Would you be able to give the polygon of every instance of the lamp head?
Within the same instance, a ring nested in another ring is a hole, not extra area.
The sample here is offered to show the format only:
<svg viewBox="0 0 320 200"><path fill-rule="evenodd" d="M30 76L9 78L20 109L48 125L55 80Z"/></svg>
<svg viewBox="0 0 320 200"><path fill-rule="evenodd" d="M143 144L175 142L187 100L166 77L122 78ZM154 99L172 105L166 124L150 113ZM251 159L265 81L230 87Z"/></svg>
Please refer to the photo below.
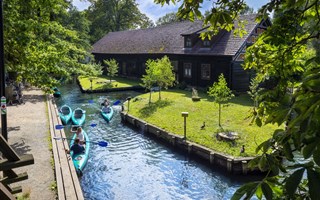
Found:
<svg viewBox="0 0 320 200"><path fill-rule="evenodd" d="M182 113L182 117L188 117L188 112L182 112L181 115Z"/></svg>

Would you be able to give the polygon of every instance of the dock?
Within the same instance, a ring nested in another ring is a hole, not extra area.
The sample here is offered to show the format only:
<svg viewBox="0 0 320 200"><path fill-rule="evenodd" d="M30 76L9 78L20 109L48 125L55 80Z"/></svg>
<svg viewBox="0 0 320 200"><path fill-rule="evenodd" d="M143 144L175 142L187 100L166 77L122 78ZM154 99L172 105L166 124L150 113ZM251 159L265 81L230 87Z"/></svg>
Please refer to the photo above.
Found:
<svg viewBox="0 0 320 200"><path fill-rule="evenodd" d="M84 200L83 194L78 177L71 158L70 155L66 154L65 149L69 149L69 146L67 140L59 139L52 139L52 148L54 160L55 172L57 187L57 194L59 200ZM62 123L59 116L59 112L55 102L54 98L51 94L47 96L48 108L49 119L50 125L50 130L51 138L66 138L65 134L64 129L55 129L56 125L61 125Z"/></svg>

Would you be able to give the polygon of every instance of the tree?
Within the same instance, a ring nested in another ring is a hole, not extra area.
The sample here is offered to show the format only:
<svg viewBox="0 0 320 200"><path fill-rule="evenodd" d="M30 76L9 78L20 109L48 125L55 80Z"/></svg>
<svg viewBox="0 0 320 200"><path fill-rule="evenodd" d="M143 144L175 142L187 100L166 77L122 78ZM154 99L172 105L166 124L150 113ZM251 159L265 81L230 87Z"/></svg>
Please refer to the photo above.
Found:
<svg viewBox="0 0 320 200"><path fill-rule="evenodd" d="M149 105L151 102L151 95L152 91L151 89L154 85L156 82L156 65L157 65L155 61L151 59L148 59L146 63L146 74L142 76L141 81L142 79L142 83L141 86L146 88L150 92L149 99Z"/></svg>
<svg viewBox="0 0 320 200"><path fill-rule="evenodd" d="M225 103L229 100L234 96L229 88L228 89L227 83L225 79L223 74L220 74L218 81L219 82L214 82L212 87L209 88L208 95L211 97L213 97L215 102L219 104L219 125L221 128L221 105Z"/></svg>
<svg viewBox="0 0 320 200"><path fill-rule="evenodd" d="M152 22L146 15L141 13L138 8L137 3L133 0L89 0L91 3L87 11L89 21L91 22L90 31L91 36L90 41L93 43L100 39L109 32L113 32L131 29L143 28L147 27L152 26Z"/></svg>
<svg viewBox="0 0 320 200"><path fill-rule="evenodd" d="M166 24L169 24L175 22L181 21L182 20L177 17L177 13L173 12L169 13L167 13L167 14L161 17L156 21L156 25L158 26Z"/></svg>
<svg viewBox="0 0 320 200"><path fill-rule="evenodd" d="M168 89L168 87L173 86L175 80L175 76L173 72L173 67L168 57L166 56L165 56L161 59L157 59L156 62L156 82L159 87L159 100L161 100L161 90L164 89Z"/></svg>
<svg viewBox="0 0 320 200"><path fill-rule="evenodd" d="M118 64L116 60L114 59L109 59L111 60L106 60L102 61L105 62L103 63L107 65L107 74L110 78L110 84L112 80L111 81L112 77L114 77L118 72Z"/></svg>
<svg viewBox="0 0 320 200"><path fill-rule="evenodd" d="M95 65L80 63L91 55L83 44L83 40L79 36L78 31L66 27L61 23L63 15L67 15L67 11L70 5L67 1L61 0L43 1L41 2L34 0L29 1L15 0L4 2L4 40L5 63L8 72L13 72L17 73L17 79L25 81L35 86L39 87L48 91L59 83L58 79L65 78L70 78L72 74L78 74L99 73L99 69Z"/></svg>
<svg viewBox="0 0 320 200"><path fill-rule="evenodd" d="M263 87L259 94L259 104L254 117L256 123L261 126L269 123L286 124L285 128L280 127L276 130L271 138L258 146L256 151L262 153L248 164L252 167L257 167L261 170L266 171L268 175L272 174L277 176L266 176L263 180L250 183L243 186L237 190L232 199L239 199L243 197L248 200L255 194L260 200L263 196L267 199L318 199L317 193L320 186L320 137L319 132L320 124L319 120L320 116L320 69L319 48L314 48L311 44L315 44L319 47L320 29L319 0L280 1L276 0L270 0L258 10L259 19L265 19L273 12L273 24L258 39L256 43L247 49L245 57L245 69L255 69L257 75L256 79L261 83L272 83L272 87ZM240 0L225 1L219 0L214 3L210 15L206 16L205 23L210 26L207 35L215 33L220 29L231 30L235 19L237 19L240 13L246 6L244 1ZM179 16L193 20L195 15L199 15L199 9L201 1L184 1L179 10ZM169 3L169 0L155 0L159 3ZM298 156L304 157L303 162ZM281 162L286 160L291 162Z"/></svg>

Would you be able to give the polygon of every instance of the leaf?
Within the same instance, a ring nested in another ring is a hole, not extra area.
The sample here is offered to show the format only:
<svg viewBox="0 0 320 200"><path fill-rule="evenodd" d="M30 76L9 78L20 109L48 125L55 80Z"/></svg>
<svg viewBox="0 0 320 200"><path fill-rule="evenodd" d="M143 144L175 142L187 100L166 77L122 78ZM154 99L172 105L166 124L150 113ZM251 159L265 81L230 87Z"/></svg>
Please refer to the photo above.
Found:
<svg viewBox="0 0 320 200"><path fill-rule="evenodd" d="M273 198L273 192L269 185L268 184L264 182L261 186L263 193L267 200L272 200Z"/></svg>
<svg viewBox="0 0 320 200"><path fill-rule="evenodd" d="M305 159L309 158L313 153L314 149L315 149L318 142L316 142L318 141L314 142L310 144L305 144L307 145L303 147L302 152Z"/></svg>
<svg viewBox="0 0 320 200"><path fill-rule="evenodd" d="M257 190L257 186L259 185L259 182L253 182L246 184L239 188L234 194L231 199L232 200L240 200L246 193L245 199L250 199L253 195L256 190Z"/></svg>
<svg viewBox="0 0 320 200"><path fill-rule="evenodd" d="M285 187L287 192L290 197L293 197L302 178L302 176L305 170L304 168L297 170L293 173L287 178Z"/></svg>
<svg viewBox="0 0 320 200"><path fill-rule="evenodd" d="M315 162L319 167L320 165L320 143L319 145L318 143L317 148L314 152L313 154L313 158Z"/></svg>
<svg viewBox="0 0 320 200"><path fill-rule="evenodd" d="M267 160L266 155L262 155L262 157L260 159L258 166L261 171L265 171L268 167L267 166Z"/></svg>
<svg viewBox="0 0 320 200"><path fill-rule="evenodd" d="M308 181L309 191L310 196L312 200L317 200L319 196L318 194L320 186L320 174L317 172L310 169L308 169L307 172Z"/></svg>

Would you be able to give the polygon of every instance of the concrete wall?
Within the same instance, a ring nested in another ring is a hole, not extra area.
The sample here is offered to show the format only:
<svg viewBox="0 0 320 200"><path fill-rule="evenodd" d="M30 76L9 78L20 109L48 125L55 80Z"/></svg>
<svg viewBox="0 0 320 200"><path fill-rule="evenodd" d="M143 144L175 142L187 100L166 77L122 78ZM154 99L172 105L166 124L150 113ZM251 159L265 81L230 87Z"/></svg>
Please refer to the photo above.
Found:
<svg viewBox="0 0 320 200"><path fill-rule="evenodd" d="M254 157L237 158L217 152L210 149L189 141L184 140L183 136L177 135L166 131L153 125L132 116L125 112L121 112L121 117L123 122L128 123L133 126L140 129L145 133L154 136L159 140L163 141L173 147L182 150L190 155L196 156L206 161L211 165L217 167L225 169L228 172L235 174L256 174L263 173L256 169L252 170L248 168L248 162L254 158Z"/></svg>

